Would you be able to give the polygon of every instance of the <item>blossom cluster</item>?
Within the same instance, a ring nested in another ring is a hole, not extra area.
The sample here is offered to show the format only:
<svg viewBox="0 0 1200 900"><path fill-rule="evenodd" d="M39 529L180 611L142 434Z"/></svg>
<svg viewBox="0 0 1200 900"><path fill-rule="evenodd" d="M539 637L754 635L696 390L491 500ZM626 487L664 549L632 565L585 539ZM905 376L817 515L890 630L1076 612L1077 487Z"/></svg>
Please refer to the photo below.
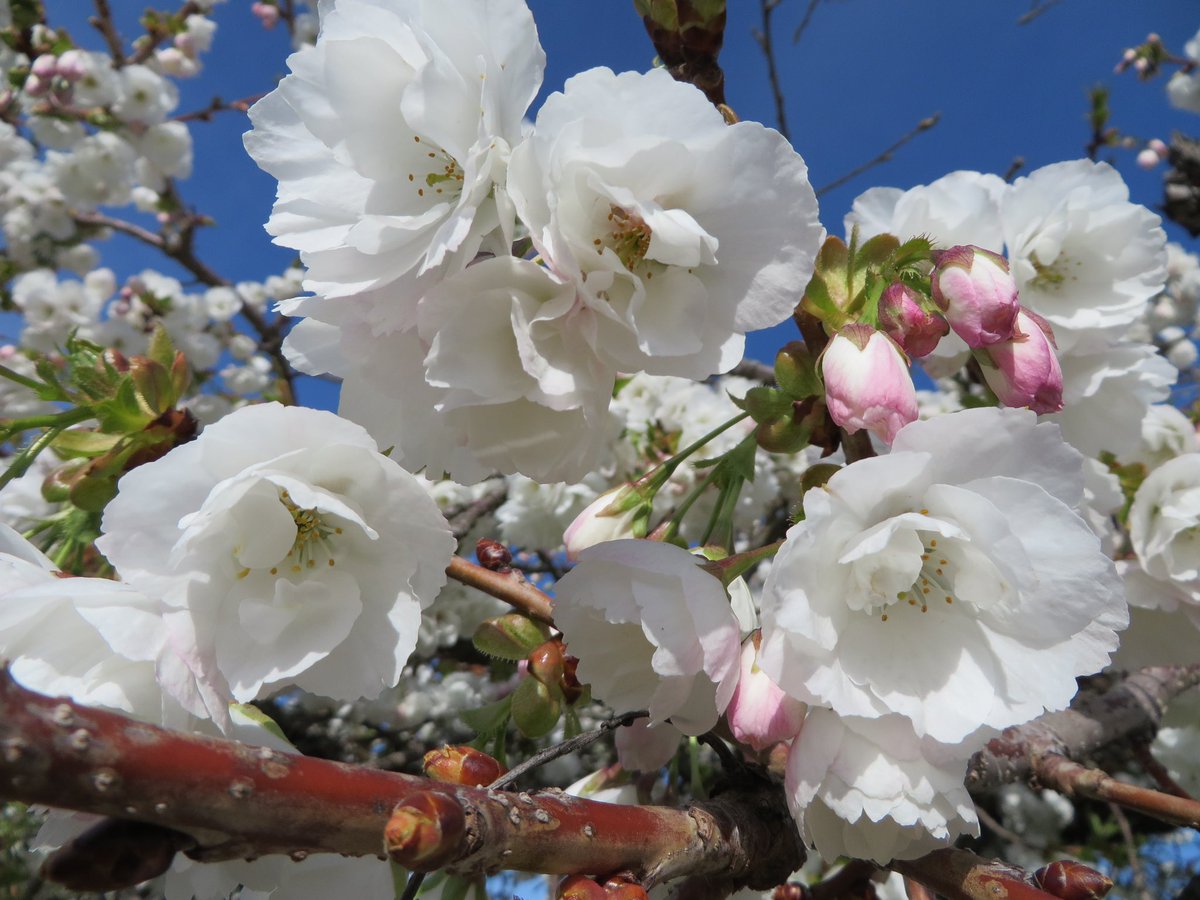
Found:
<svg viewBox="0 0 1200 900"><path fill-rule="evenodd" d="M367 427L409 469L427 467L468 483L497 470L545 481L577 480L599 466L611 430L607 407L619 372L702 378L731 368L742 356L745 332L784 321L795 303L788 290L807 281L822 232L804 162L780 135L751 122L728 126L700 92L657 69L646 74L595 69L577 75L544 103L530 129L521 120L540 86L544 59L532 17L522 0L489 3L461 0L417 17L404 8L369 0L345 0L323 10L319 40L290 57L291 74L252 110L246 149L280 184L269 228L277 243L297 250L308 272L303 286L317 295L286 304L286 313L302 318L288 338L288 356L300 370L342 378L341 413ZM530 252L514 255L514 238Z"/></svg>
<svg viewBox="0 0 1200 900"><path fill-rule="evenodd" d="M0 484L0 652L22 684L160 724L294 752L249 704L287 715L332 709L324 727L412 733L415 742L503 738L509 720L527 740L557 740L607 708L647 712L614 739L624 769L650 772L670 764L684 739L721 733L778 778L801 837L823 858L912 859L980 831L966 766L994 734L1071 704L1081 678L1108 667L1193 659L1200 614L1200 445L1188 416L1163 402L1195 369L1200 267L1129 194L1115 168L1086 160L1054 163L1013 182L965 170L908 190L874 187L855 200L842 240L825 236L804 161L778 132L731 116L667 72L582 71L527 120L546 62L525 0L328 0L310 14L286 7L295 47L286 78L252 107L245 149L279 184L267 231L301 263L263 281L227 282L191 259L199 288L150 268L119 282L92 245L113 222L101 208L133 205L161 226L150 242L187 268L193 217L174 188L191 171L192 140L173 79L195 76L216 30L204 3L123 60L74 47L42 25L30 56L0 44L15 89L0 99L0 209L22 333L0 351L0 404L34 430L84 396L88 412L50 430L40 457L5 430L17 463ZM179 859L165 879L167 897L392 895L392 872L378 860L264 858L207 868ZM552 594L553 625L514 613L502 599L447 579L447 568L492 536L499 563L477 550L479 566ZM747 334L796 316L806 341L784 347L771 370L742 362ZM341 381L340 415L291 405L289 365ZM1005 815L1063 822L1056 800L1009 792ZM82 823L53 817L42 840L58 844ZM102 472L111 493L78 491L82 470ZM285 14L273 1L250 10L269 29ZM148 443L174 414L184 423L168 442ZM1194 740L1184 726L1162 738L1168 750ZM915 390L915 367L937 379L934 391ZM74 556L45 536L75 534ZM542 770L575 780L581 762ZM480 652L512 663L487 669Z"/></svg>

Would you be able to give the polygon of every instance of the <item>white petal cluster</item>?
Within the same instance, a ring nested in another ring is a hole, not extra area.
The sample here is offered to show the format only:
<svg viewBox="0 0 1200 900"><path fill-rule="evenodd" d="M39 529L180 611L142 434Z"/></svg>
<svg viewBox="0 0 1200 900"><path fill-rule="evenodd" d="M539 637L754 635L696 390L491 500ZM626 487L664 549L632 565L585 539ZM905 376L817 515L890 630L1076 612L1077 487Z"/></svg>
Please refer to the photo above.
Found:
<svg viewBox="0 0 1200 900"><path fill-rule="evenodd" d="M786 319L810 273L821 231L804 163L780 135L755 124L729 126L699 91L657 71L644 75L597 69L577 76L546 102L531 130L521 120L540 84L543 56L524 0L383 3L376 0L343 0L323 6L318 42L291 57L292 74L252 110L251 155L281 183L269 227L277 242L298 250L309 272L303 287L319 295L286 304L285 313L304 318L287 339L288 358L301 370L342 379L341 413L365 426L405 464L471 483L495 471L523 474L540 482L576 481L598 468L618 429L607 408L619 372L649 371L703 377L731 368L741 356L745 332ZM527 233L536 259L513 257L514 239Z"/></svg>
<svg viewBox="0 0 1200 900"><path fill-rule="evenodd" d="M1027 411L986 408L948 414L903 428L889 455L856 462L834 475L823 488L805 494L805 519L793 527L774 562L763 591L761 667L789 694L811 704L828 706L840 715L876 718L893 712L909 719L917 735L955 744L980 727L1002 728L1026 721L1048 709L1062 709L1076 692L1075 677L1100 670L1107 662L1128 619L1120 581L1097 539L1075 511L1084 490L1080 456L1061 440L1055 425L1041 424Z"/></svg>
<svg viewBox="0 0 1200 900"><path fill-rule="evenodd" d="M323 411L267 404L240 409L206 429L197 440L123 476L118 497L106 508L98 546L128 582L163 601L173 637L194 650L187 660L198 681L227 687L243 703L290 683L337 698L373 697L395 682L416 643L422 609L434 600L455 544L444 519L419 483L378 451L374 441L359 427Z"/></svg>
<svg viewBox="0 0 1200 900"><path fill-rule="evenodd" d="M1183 110L1200 113L1200 69L1189 73L1179 71L1174 73L1167 84L1166 89L1171 105ZM1194 37L1185 44L1184 52L1192 60L1200 62L1200 30Z"/></svg>
<svg viewBox="0 0 1200 900"><path fill-rule="evenodd" d="M651 724L667 722L686 734L700 734L710 729L728 703L735 686L741 650L740 628L721 582L701 568L702 559L674 545L650 541L620 540L595 545L583 551L575 568L557 583L553 614L571 653L579 657L579 680L592 684L596 696L616 710L649 709Z"/></svg>
<svg viewBox="0 0 1200 900"><path fill-rule="evenodd" d="M828 709L812 709L788 751L785 781L788 802L806 840L827 861L847 856L885 864L894 859L912 859L953 843L961 835L978 836L979 826L973 802L963 782L969 757L994 733L983 730L960 743L944 744L927 737L917 737L905 716L887 715L878 718L842 717Z"/></svg>
<svg viewBox="0 0 1200 900"><path fill-rule="evenodd" d="M1167 583L1189 594L1193 602L1200 602L1200 550L1195 539L1196 530L1200 523L1200 453L1192 452L1170 459L1149 474L1138 488L1129 512L1129 530L1132 547L1146 575Z"/></svg>

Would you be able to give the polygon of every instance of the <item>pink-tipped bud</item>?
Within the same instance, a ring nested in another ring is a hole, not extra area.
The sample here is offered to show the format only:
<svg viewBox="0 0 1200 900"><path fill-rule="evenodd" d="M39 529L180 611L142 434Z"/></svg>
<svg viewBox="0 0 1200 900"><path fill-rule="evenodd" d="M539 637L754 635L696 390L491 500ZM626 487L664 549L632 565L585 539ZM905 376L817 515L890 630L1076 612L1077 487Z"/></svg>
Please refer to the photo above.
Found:
<svg viewBox="0 0 1200 900"><path fill-rule="evenodd" d="M908 367L899 349L886 334L863 324L853 324L844 328L831 339L821 358L821 369L826 391L826 405L835 423L851 434L865 428L890 445L900 429L919 417L915 389Z"/></svg>
<svg viewBox="0 0 1200 900"><path fill-rule="evenodd" d="M935 267L931 275L931 291L934 302L941 308L951 327L972 349L1008 340L1012 337L1019 305L1017 288L1006 261L1002 256L978 247L967 245L934 252Z"/></svg>
<svg viewBox="0 0 1200 900"><path fill-rule="evenodd" d="M33 62L30 68L31 74L36 75L39 79L49 80L55 77L58 73L58 59L56 55L52 54L41 54Z"/></svg>
<svg viewBox="0 0 1200 900"><path fill-rule="evenodd" d="M265 29L272 29L278 22L280 18L280 12L277 6L272 3L255 2L251 6L251 11L260 21Z"/></svg>
<svg viewBox="0 0 1200 900"><path fill-rule="evenodd" d="M1021 309L1017 316L1016 331L1012 340L983 348L979 353L981 368L985 380L1003 405L1011 407L1026 407L1040 414L1055 413L1062 409L1063 374L1058 359L1051 327L1045 320L1030 311Z"/></svg>
<svg viewBox="0 0 1200 900"><path fill-rule="evenodd" d="M797 735L806 713L806 705L784 693L757 665L759 635L757 633L743 644L738 682L725 714L731 732L738 741L760 751Z"/></svg>
<svg viewBox="0 0 1200 900"><path fill-rule="evenodd" d="M1165 142L1155 137L1147 142L1147 147L1158 155L1160 159L1166 159L1169 154L1169 147Z"/></svg>
<svg viewBox="0 0 1200 900"><path fill-rule="evenodd" d="M1148 147L1140 150L1136 157L1136 164L1144 170L1151 170L1161 163L1161 157L1153 150Z"/></svg>
<svg viewBox="0 0 1200 900"><path fill-rule="evenodd" d="M41 77L32 73L27 76L24 82L23 87L24 92L29 96L34 97L39 97L47 93L50 89L50 79Z"/></svg>
<svg viewBox="0 0 1200 900"><path fill-rule="evenodd" d="M73 83L78 81L86 75L88 70L86 52L75 49L65 51L58 59L56 69L59 76Z"/></svg>
<svg viewBox="0 0 1200 900"><path fill-rule="evenodd" d="M879 326L911 357L921 357L929 354L949 331L949 325L943 316L923 308L921 294L901 282L895 282L885 289L879 300Z"/></svg>
<svg viewBox="0 0 1200 900"><path fill-rule="evenodd" d="M1133 65L1136 72L1141 75L1145 75L1149 71L1150 65L1149 61L1146 58L1142 57L1136 60Z"/></svg>
<svg viewBox="0 0 1200 900"><path fill-rule="evenodd" d="M567 528L564 534L564 543L569 560L576 561L581 551L600 543L643 536L636 533L635 521L639 507L635 504L628 509L618 512L610 509L629 488L625 484L605 492L582 511Z"/></svg>

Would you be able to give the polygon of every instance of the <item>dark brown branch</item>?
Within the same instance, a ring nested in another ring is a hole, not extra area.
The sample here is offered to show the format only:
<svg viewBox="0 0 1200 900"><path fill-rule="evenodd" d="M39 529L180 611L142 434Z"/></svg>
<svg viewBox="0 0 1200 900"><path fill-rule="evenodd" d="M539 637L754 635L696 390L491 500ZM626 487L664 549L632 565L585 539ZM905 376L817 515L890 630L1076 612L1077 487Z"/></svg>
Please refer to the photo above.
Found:
<svg viewBox="0 0 1200 900"><path fill-rule="evenodd" d="M1086 695L1071 709L1047 714L1027 724L1007 729L974 755L968 768L966 785L973 792L984 791L1006 783L1030 781L1036 774L1037 759L1053 754L1073 759L1086 759L1105 744L1129 738L1152 736L1159 729L1167 704L1175 695L1200 683L1200 665L1150 667L1134 672L1114 687L1100 695Z"/></svg>
<svg viewBox="0 0 1200 900"><path fill-rule="evenodd" d="M761 10L761 29L753 29L752 34L763 53L767 64L768 76L774 102L778 129L781 134L790 141L790 135L786 118L786 105L780 81L774 49L771 26L773 12L782 0L760 0ZM818 0L812 0L813 7Z"/></svg>
<svg viewBox="0 0 1200 900"><path fill-rule="evenodd" d="M1133 756L1142 768L1158 785L1160 790L1171 795L1188 799L1193 799L1190 793L1175 781L1168 771L1154 756L1149 744L1139 743L1133 749Z"/></svg>
<svg viewBox="0 0 1200 900"><path fill-rule="evenodd" d="M208 106L198 110L173 116L173 120L182 122L191 121L211 121L216 113L226 111L232 111L246 113L251 106L267 94L257 94L240 99L226 102L219 97L214 97Z"/></svg>
<svg viewBox="0 0 1200 900"><path fill-rule="evenodd" d="M1017 25L1024 25L1028 24L1061 2L1061 0L1034 0L1031 4L1031 9L1019 17L1017 21Z"/></svg>
<svg viewBox="0 0 1200 900"><path fill-rule="evenodd" d="M940 120L940 111L919 121L916 126L875 157L816 190L818 197L849 182L873 168L889 161L894 157L895 152L921 134L934 128Z"/></svg>
<svg viewBox="0 0 1200 900"><path fill-rule="evenodd" d="M458 810L467 826L458 833L443 833L434 864L412 868L448 868L460 875L478 875L502 869L550 873L632 871L648 885L679 876L719 873L758 890L776 885L802 864L805 856L780 791L767 781L683 809L598 803L553 791L515 793L442 784L425 779L167 731L120 716L35 694L18 686L4 670L0 675L0 794L10 799L147 822L190 835L198 844L188 855L204 862L295 850L378 856L387 824L406 809Z"/></svg>
<svg viewBox="0 0 1200 900"><path fill-rule="evenodd" d="M811 23L820 2L820 0L809 0L808 6L799 24L793 33L792 40L793 45L798 44Z"/></svg>

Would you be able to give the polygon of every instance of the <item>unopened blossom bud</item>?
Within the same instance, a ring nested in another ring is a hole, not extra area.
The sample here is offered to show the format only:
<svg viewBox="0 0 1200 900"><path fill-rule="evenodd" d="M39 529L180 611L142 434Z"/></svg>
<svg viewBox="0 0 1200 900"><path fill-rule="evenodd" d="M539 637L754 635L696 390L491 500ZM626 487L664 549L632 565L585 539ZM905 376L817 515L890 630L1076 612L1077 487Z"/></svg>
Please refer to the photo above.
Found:
<svg viewBox="0 0 1200 900"><path fill-rule="evenodd" d="M280 18L280 12L277 6L271 3L256 2L251 5L251 13L258 18L265 29L272 29L278 22Z"/></svg>
<svg viewBox="0 0 1200 900"><path fill-rule="evenodd" d="M65 52L58 58L56 70L58 75L68 81L73 83L78 81L86 75L88 70L87 59L83 51L73 49Z"/></svg>
<svg viewBox="0 0 1200 900"><path fill-rule="evenodd" d="M1157 138L1148 140L1147 147L1152 150L1162 159L1166 159L1169 154L1169 147L1165 142Z"/></svg>
<svg viewBox="0 0 1200 900"><path fill-rule="evenodd" d="M487 569L501 573L506 573L511 571L512 558L511 551L503 544L493 539L487 538L480 538L476 546L476 555L480 565Z"/></svg>
<svg viewBox="0 0 1200 900"><path fill-rule="evenodd" d="M58 74L58 58L53 54L42 54L35 59L30 68L31 74L35 75L39 78L48 81Z"/></svg>
<svg viewBox="0 0 1200 900"><path fill-rule="evenodd" d="M1017 408L1026 407L1039 414L1054 413L1062 409L1063 378L1050 325L1035 313L1022 309L1018 314L1014 336L1011 340L989 346L978 351L984 379L1003 405Z"/></svg>
<svg viewBox="0 0 1200 900"><path fill-rule="evenodd" d="M468 786L484 786L489 785L508 771L499 761L484 752L468 746L447 746L432 750L426 753L423 759L423 770L427 776L437 781Z"/></svg>
<svg viewBox="0 0 1200 900"><path fill-rule="evenodd" d="M1136 164L1144 170L1153 170L1161 161L1161 157L1152 149L1148 147L1141 150L1136 157Z"/></svg>
<svg viewBox="0 0 1200 900"><path fill-rule="evenodd" d="M1037 870L1033 877L1035 882L1043 891L1062 900L1099 900L1107 895L1113 886L1112 880L1099 872L1081 863L1067 860L1053 862Z"/></svg>
<svg viewBox="0 0 1200 900"><path fill-rule="evenodd" d="M39 97L47 93L50 88L50 79L41 77L31 73L26 79L24 83L23 88L26 94L32 97Z"/></svg>
<svg viewBox="0 0 1200 900"><path fill-rule="evenodd" d="M609 541L642 537L637 533L636 520L640 506L636 504L625 510L618 512L610 510L629 488L626 484L607 491L590 504L573 520L564 533L564 543L569 560L577 562L578 554L589 547Z"/></svg>
<svg viewBox="0 0 1200 900"><path fill-rule="evenodd" d="M931 275L931 291L934 302L942 309L951 327L972 349L1008 340L1012 337L1019 305L1017 286L1009 271L1007 261L999 255L975 246L965 245L934 253L935 267Z"/></svg>
<svg viewBox="0 0 1200 900"><path fill-rule="evenodd" d="M757 665L758 633L743 643L739 679L726 713L727 722L734 737L740 742L760 751L793 737L799 732L807 708L805 704L785 694Z"/></svg>
<svg viewBox="0 0 1200 900"><path fill-rule="evenodd" d="M866 428L890 445L900 429L919 417L915 389L908 367L898 348L884 333L862 324L854 324L844 328L833 337L821 357L821 369L826 391L826 402L833 421L850 433Z"/></svg>
<svg viewBox="0 0 1200 900"><path fill-rule="evenodd" d="M879 325L909 356L920 357L929 354L949 331L949 325L943 317L924 308L921 303L921 294L902 282L895 282L885 289L879 301Z"/></svg>

